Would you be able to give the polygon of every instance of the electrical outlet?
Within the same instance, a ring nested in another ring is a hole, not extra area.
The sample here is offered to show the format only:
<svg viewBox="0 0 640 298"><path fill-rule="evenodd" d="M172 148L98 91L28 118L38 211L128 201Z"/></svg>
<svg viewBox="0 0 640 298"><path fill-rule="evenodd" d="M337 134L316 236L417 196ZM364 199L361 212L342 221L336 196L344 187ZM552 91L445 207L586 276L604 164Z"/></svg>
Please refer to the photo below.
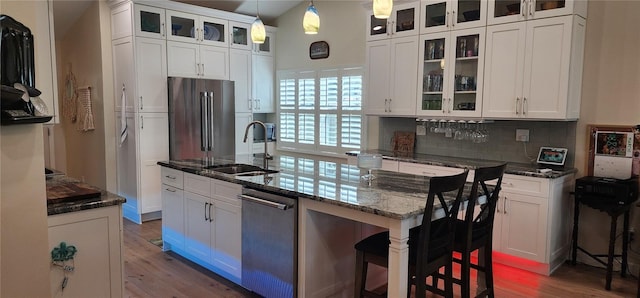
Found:
<svg viewBox="0 0 640 298"><path fill-rule="evenodd" d="M516 141L524 142L528 142L529 140L529 130L527 129L516 129Z"/></svg>
<svg viewBox="0 0 640 298"><path fill-rule="evenodd" d="M424 125L420 124L419 123L416 127L416 135L421 136L427 135L426 134L426 127Z"/></svg>

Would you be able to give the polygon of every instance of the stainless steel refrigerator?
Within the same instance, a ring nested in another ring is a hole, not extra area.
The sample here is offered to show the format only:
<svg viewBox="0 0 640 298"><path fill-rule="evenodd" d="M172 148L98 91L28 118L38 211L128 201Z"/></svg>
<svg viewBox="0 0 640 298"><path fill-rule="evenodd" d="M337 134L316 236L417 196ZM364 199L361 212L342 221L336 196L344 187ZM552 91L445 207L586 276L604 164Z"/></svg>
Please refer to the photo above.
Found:
<svg viewBox="0 0 640 298"><path fill-rule="evenodd" d="M209 161L214 158L231 157L235 156L235 114L234 81L229 81L169 77L168 82L169 104L169 126L170 160L197 159Z"/></svg>

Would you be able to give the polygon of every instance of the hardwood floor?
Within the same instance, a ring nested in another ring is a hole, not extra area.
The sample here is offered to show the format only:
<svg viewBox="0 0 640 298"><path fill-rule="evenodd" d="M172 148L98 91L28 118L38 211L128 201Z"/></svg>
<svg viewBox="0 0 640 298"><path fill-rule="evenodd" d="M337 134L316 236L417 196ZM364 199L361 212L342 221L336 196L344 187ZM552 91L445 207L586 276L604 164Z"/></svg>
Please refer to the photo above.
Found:
<svg viewBox="0 0 640 298"><path fill-rule="evenodd" d="M165 253L157 246L148 241L161 237L161 220L149 221L140 226L124 219L125 292L125 297L255 297L251 293L215 274L171 252ZM494 264L494 277L497 297L636 297L637 281L635 277L622 278L618 273L614 273L611 292L604 290L605 269L579 264L575 267L565 264L549 277L538 275L498 264ZM454 290L459 296L459 288L454 286Z"/></svg>

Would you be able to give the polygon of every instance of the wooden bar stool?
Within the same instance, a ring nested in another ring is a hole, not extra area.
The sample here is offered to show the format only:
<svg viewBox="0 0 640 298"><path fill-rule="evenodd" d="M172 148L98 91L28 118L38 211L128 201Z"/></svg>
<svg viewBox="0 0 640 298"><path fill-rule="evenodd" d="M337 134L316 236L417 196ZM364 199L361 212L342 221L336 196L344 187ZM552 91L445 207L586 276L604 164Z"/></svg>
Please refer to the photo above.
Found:
<svg viewBox="0 0 640 298"><path fill-rule="evenodd" d="M496 206L499 197L499 193L506 164L496 166L475 169L474 179L465 212L464 220L456 220L456 232L453 251L461 253L461 259L453 258L453 261L461 264L461 274L460 279L454 278L454 283L461 284L461 297L466 298L471 296L470 268L485 273L485 288L476 296L485 296L494 297L492 262L492 244L493 224ZM482 256L478 255L478 264L471 263L471 253L477 250L483 250ZM496 181L494 186L492 181Z"/></svg>
<svg viewBox="0 0 640 298"><path fill-rule="evenodd" d="M427 197L423 219L421 225L411 230L409 242L409 288L412 283L416 283L416 297L425 297L425 290L433 292L446 297L453 297L452 255L454 235L454 225L462 199L462 196L468 173L468 169L457 175L441 177L432 177L429 181L429 192ZM356 254L355 297L373 296L377 297L382 296L365 289L368 264L372 263L386 268L388 264L389 243L389 232L382 232L368 237L355 244ZM437 288L437 278L432 278L435 282L431 285L426 284L427 276L437 276L443 278L445 282L445 290ZM432 215L438 206L444 206L445 217L432 222ZM445 275L440 274L439 269L445 266ZM436 196L439 202L436 206Z"/></svg>

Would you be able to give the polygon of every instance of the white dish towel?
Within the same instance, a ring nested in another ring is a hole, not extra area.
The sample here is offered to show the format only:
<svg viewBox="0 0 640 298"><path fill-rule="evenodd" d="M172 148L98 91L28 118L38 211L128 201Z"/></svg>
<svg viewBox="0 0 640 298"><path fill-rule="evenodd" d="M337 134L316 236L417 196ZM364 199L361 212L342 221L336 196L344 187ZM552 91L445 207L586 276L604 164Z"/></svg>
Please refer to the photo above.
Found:
<svg viewBox="0 0 640 298"><path fill-rule="evenodd" d="M78 106L79 110L77 114L79 119L78 124L78 130L85 131L95 130L93 115L92 113L91 94L91 87L78 88L78 98L79 104Z"/></svg>

